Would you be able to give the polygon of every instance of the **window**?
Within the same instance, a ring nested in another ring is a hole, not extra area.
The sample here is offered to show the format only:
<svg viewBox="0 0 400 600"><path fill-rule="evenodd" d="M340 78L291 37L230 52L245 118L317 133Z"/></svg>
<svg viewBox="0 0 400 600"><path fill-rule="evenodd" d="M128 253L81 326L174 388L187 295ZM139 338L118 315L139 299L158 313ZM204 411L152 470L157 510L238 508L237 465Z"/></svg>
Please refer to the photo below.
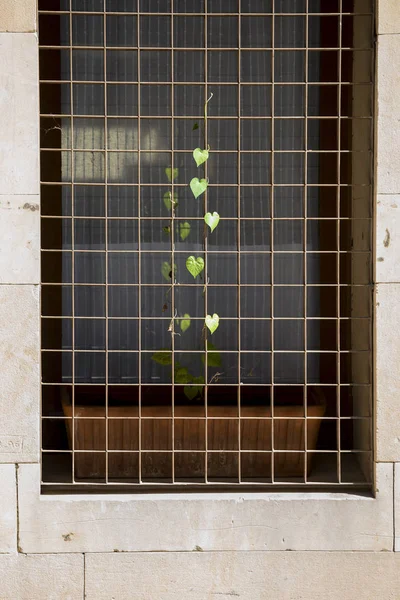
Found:
<svg viewBox="0 0 400 600"><path fill-rule="evenodd" d="M368 485L371 481L371 254L373 106L373 19L371 2L364 0L39 0L41 115L42 297L42 476L45 489L129 486L133 489L159 488L302 485L313 486ZM209 183L196 200L188 184L195 176ZM197 168L192 151L210 145L210 157ZM205 225L203 215L216 212L220 218L216 228Z"/></svg>

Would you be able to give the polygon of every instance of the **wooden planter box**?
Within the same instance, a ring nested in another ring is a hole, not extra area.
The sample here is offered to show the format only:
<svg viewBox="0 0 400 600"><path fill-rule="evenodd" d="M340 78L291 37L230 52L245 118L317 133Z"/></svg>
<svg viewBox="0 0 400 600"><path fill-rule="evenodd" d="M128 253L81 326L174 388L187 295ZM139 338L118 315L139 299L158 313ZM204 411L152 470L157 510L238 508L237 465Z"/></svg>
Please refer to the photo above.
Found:
<svg viewBox="0 0 400 600"><path fill-rule="evenodd" d="M275 406L273 425L274 449L282 451L274 453L274 477L303 477L304 471L305 426L307 428L307 447L310 451L316 448L321 421L325 412L325 403L318 397L316 404L307 407L310 419L304 420L304 406ZM240 441L241 455L242 478L246 480L267 479L271 477L271 452L272 430L271 408L260 406L245 406L241 408ZM78 405L75 409L75 451L89 451L75 454L75 479L80 480L92 480L105 478L105 466L106 430L103 407ZM134 480L138 473L139 447L139 425L137 407L118 406L108 408L108 449L115 451L108 454L108 475L110 479ZM239 441L237 408L232 406L209 406L208 411L207 432L208 450L214 450L208 454L208 477L218 479L237 479ZM175 475L179 480L204 478L205 427L204 410L201 406L175 406L174 438L175 456ZM142 449L142 473L147 480L168 479L171 473L172 430L170 409L164 406L146 407L146 419L142 419L141 445ZM72 407L69 398L64 397L62 401L65 417L72 417ZM67 431L69 444L72 449L72 420L67 420ZM311 469L312 453L307 455L307 472ZM145 452L152 449L159 450L159 453ZM94 450L104 451L100 453L90 452Z"/></svg>

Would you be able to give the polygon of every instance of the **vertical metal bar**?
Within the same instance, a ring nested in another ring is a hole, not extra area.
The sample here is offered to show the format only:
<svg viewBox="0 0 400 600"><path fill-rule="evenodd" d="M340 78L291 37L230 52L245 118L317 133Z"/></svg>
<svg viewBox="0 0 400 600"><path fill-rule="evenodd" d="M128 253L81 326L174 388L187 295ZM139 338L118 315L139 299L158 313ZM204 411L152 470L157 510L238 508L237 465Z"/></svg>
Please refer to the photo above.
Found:
<svg viewBox="0 0 400 600"><path fill-rule="evenodd" d="M304 238L303 242L304 246L304 269L303 302L304 317L303 321L304 327L304 380L303 391L304 413L304 482L307 483L308 467L308 441L307 437L308 431L308 359L307 316L307 284L308 280L307 271L307 207L308 181L308 80L309 58L309 0L306 0L305 33L305 95L304 99L305 107L304 130L305 140L304 169L304 190L303 194L304 210Z"/></svg>
<svg viewBox="0 0 400 600"><path fill-rule="evenodd" d="M341 287L340 283L341 279L340 264L340 213L341 207L340 203L341 189L341 94L342 88L341 84L342 80L342 43L343 21L343 0L339 0L339 19L338 44L339 48L338 65L338 72L337 99L338 105L337 109L338 113L337 124L338 148L337 153L337 213L336 232L337 274L337 306L336 310L337 336L337 381L336 390L337 412L337 471L338 481L340 484L342 480L341 449L341 421L340 417L341 413L340 399L341 385L341 377L340 328L340 301Z"/></svg>
<svg viewBox="0 0 400 600"><path fill-rule="evenodd" d="M104 0L103 9L104 7L103 24L103 44L104 58L103 63L104 71L103 75L104 83L104 105L105 109L104 130L104 149L105 189L105 208L105 268L105 329L105 393L105 448L106 472L105 470L106 483L108 483L109 477L109 454L108 450L109 436L109 397L108 399L109 387L108 383L109 377L109 370L108 366L109 356L108 350L109 346L109 322L108 318L109 314L109 300L108 295L109 291L108 282L108 125L107 80L107 29L106 0Z"/></svg>
<svg viewBox="0 0 400 600"><path fill-rule="evenodd" d="M141 218L141 121L141 49L140 26L140 19L139 0L138 0L137 13L137 41L138 45L137 54L137 105L138 109L137 113L138 147L137 159L138 177L137 195L138 205L138 301L138 390L138 415L139 419L138 436L138 480L140 485L143 481L142 456L142 428L143 424L142 415L142 261L141 238L142 219Z"/></svg>
<svg viewBox="0 0 400 600"><path fill-rule="evenodd" d="M238 334L238 370L237 374L238 380L237 396L238 408L238 482L241 483L242 479L242 473L241 432L242 428L241 407L242 402L241 395L241 352L242 348L241 331L241 219L241 209L240 205L241 191L241 96L241 53L242 49L241 36L241 4L242 0L238 0L239 4L238 29L238 84L237 88L238 106L237 131L238 138L237 171L237 247L238 251L237 258L237 314L238 318L237 322Z"/></svg>
<svg viewBox="0 0 400 600"><path fill-rule="evenodd" d="M208 484L208 428L209 424L208 419L208 354L208 331L204 324L205 344L205 358L204 362L205 376L204 397L205 407L205 483ZM205 103L208 98L208 11L207 0L205 0L204 27L205 64L204 69L205 83L204 87L205 93ZM207 240L206 224L204 222L204 260L205 264L204 273L204 305L205 315L208 315L208 299L207 294L208 272L207 249L208 249ZM205 148L208 148L208 120L205 119L204 126L204 140ZM207 211L207 190L204 195L203 206L205 215ZM205 177L208 181L208 160L205 164Z"/></svg>
<svg viewBox="0 0 400 600"><path fill-rule="evenodd" d="M272 49L271 58L272 62L271 69L271 77L272 81L271 90L271 170L270 205L271 223L271 242L270 267L271 277L270 281L271 285L270 289L271 297L271 383L270 392L271 414L271 483L273 484L275 480L275 406L275 390L274 386L275 380L274 333L274 282L274 214L275 170L275 71L275 0L272 0Z"/></svg>
<svg viewBox="0 0 400 600"><path fill-rule="evenodd" d="M171 180L171 236L171 280L172 284L171 289L172 321L171 341L172 355L172 387L171 391L172 397L171 399L172 403L172 482L175 483L175 328L176 324L175 313L175 284L176 280L175 265L175 257L174 253L175 247L175 207L174 200L175 194L174 179L175 154L174 133L174 110L175 112L174 100L174 18L173 14L174 10L174 0L170 0L171 2L171 75L172 82L171 107L172 120L170 121L171 133L172 131L171 140L171 171L172 175Z"/></svg>
<svg viewBox="0 0 400 600"><path fill-rule="evenodd" d="M69 10L70 48L69 53L70 65L70 101L71 123L71 150L70 154L71 158L71 233L71 246L72 250L71 254L72 284L72 376L71 396L72 406L71 440L72 454L72 482L75 483L75 391L75 301L75 217L75 208L74 165L75 161L74 154L74 107L73 102L74 98L73 85L73 54L72 31L72 0L69 0Z"/></svg>

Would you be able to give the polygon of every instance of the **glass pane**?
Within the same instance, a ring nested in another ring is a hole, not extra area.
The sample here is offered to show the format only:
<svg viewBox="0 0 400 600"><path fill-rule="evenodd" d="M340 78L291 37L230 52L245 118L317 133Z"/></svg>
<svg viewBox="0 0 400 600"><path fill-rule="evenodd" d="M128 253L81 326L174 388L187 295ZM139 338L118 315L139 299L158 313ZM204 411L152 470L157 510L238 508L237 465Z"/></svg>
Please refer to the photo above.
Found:
<svg viewBox="0 0 400 600"><path fill-rule="evenodd" d="M100 81L104 80L104 53L100 50L72 50L72 77L75 80L90 81Z"/></svg>
<svg viewBox="0 0 400 600"><path fill-rule="evenodd" d="M72 46L104 46L104 34L103 30L104 24L102 15L72 15Z"/></svg>
<svg viewBox="0 0 400 600"><path fill-rule="evenodd" d="M133 16L124 16L108 15L106 21L106 42L107 46L117 47L122 47L127 46L132 47L137 46L137 19Z"/></svg>

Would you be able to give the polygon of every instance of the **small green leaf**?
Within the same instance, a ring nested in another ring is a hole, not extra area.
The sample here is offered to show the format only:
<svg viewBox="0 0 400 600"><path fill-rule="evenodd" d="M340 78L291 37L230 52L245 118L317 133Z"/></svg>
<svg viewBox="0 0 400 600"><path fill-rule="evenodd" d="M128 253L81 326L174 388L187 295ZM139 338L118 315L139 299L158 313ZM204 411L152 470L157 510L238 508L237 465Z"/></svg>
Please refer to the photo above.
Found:
<svg viewBox="0 0 400 600"><path fill-rule="evenodd" d="M187 269L191 275L195 278L203 271L205 265L204 264L204 260L200 257L196 258L193 256L189 256L186 261L186 265Z"/></svg>
<svg viewBox="0 0 400 600"><path fill-rule="evenodd" d="M172 364L172 353L169 351L161 351L153 354L151 358L156 363L164 366Z"/></svg>
<svg viewBox="0 0 400 600"><path fill-rule="evenodd" d="M169 282L172 278L173 275L172 270L172 264L165 261L162 265L161 270L162 276L163 274L164 279ZM177 271L176 263L174 266L174 272L176 275L176 269Z"/></svg>
<svg viewBox="0 0 400 600"><path fill-rule="evenodd" d="M177 168L172 169L171 167L167 167L165 170L165 173L167 177L169 182L172 182L178 177L179 173L179 169Z"/></svg>
<svg viewBox="0 0 400 600"><path fill-rule="evenodd" d="M183 241L189 236L191 228L190 223L186 222L181 222L179 227L180 235L181 240Z"/></svg>
<svg viewBox="0 0 400 600"><path fill-rule="evenodd" d="M217 351L215 346L211 342L207 342L207 365L210 367L221 367L222 365L221 354ZM203 354L201 358L203 364L205 364L205 357Z"/></svg>
<svg viewBox="0 0 400 600"><path fill-rule="evenodd" d="M220 220L220 216L217 212L213 212L212 214L208 212L204 217L204 220L206 224L210 227L211 232L213 232L216 227L217 227Z"/></svg>
<svg viewBox="0 0 400 600"><path fill-rule="evenodd" d="M163 195L163 200L165 205L168 211L169 210L170 211L173 205L177 207L178 202L177 201L177 196L176 192L172 197L172 193L169 191Z"/></svg>
<svg viewBox="0 0 400 600"><path fill-rule="evenodd" d="M212 316L208 315L207 315L205 319L205 323L211 334L213 334L217 329L219 325L219 318L218 314L214 313Z"/></svg>
<svg viewBox="0 0 400 600"><path fill-rule="evenodd" d="M184 332L190 327L191 323L191 319L189 314L185 313L185 314L183 317L180 321L180 327L182 331L183 332Z"/></svg>
<svg viewBox="0 0 400 600"><path fill-rule="evenodd" d="M161 229L163 229L163 232L169 235L171 233L171 229L170 226L165 226Z"/></svg>
<svg viewBox="0 0 400 600"><path fill-rule="evenodd" d="M174 375L175 383L184 384L191 383L193 378L192 377L186 368L183 367L175 371L175 377Z"/></svg>
<svg viewBox="0 0 400 600"><path fill-rule="evenodd" d="M192 400L203 393L203 387L205 383L205 381L204 377L201 376L197 377L193 377L192 382L194 384L200 384L198 385L185 386L184 391L185 396L190 400Z"/></svg>
<svg viewBox="0 0 400 600"><path fill-rule="evenodd" d="M199 125L198 123L194 123L193 128L192 126L192 131L195 131L199 129Z"/></svg>
<svg viewBox="0 0 400 600"><path fill-rule="evenodd" d="M196 200L201 194L203 194L207 188L208 184L206 179L202 179L200 180L196 177L190 181L190 187L193 194Z"/></svg>
<svg viewBox="0 0 400 600"><path fill-rule="evenodd" d="M197 167L204 163L208 160L209 156L209 152L207 149L201 150L200 148L196 148L193 152L193 157L196 163Z"/></svg>
<svg viewBox="0 0 400 600"><path fill-rule="evenodd" d="M184 393L188 400L194 400L199 394L199 387L197 386L185 386L184 389Z"/></svg>

